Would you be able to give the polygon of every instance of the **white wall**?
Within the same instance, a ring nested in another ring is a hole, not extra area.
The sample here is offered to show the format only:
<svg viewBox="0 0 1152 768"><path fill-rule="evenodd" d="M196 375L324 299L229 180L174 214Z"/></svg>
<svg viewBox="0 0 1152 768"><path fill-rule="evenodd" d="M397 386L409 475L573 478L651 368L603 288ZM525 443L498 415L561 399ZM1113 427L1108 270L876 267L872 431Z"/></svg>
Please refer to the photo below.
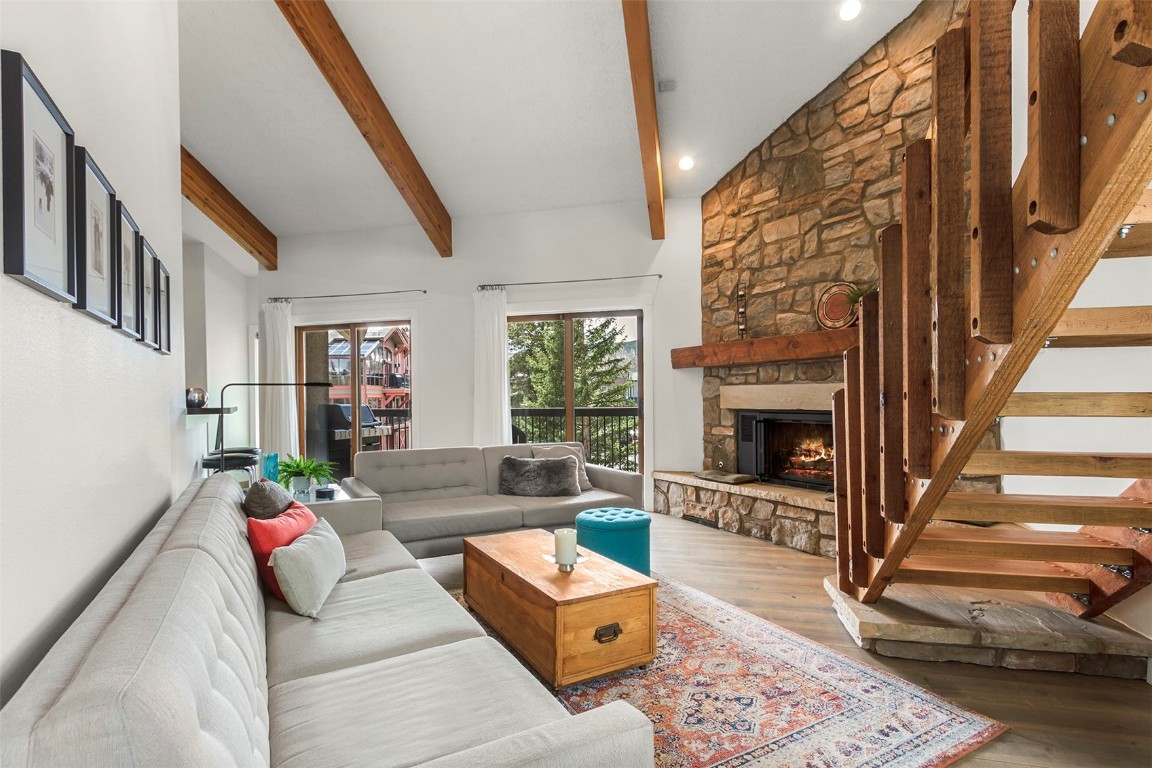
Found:
<svg viewBox="0 0 1152 768"><path fill-rule="evenodd" d="M333 321L410 319L413 324L413 399L414 443L419 447L472 444L472 292L477 284L559 280L662 273L664 278L508 289L510 312L621 309L645 310L646 469L698 469L702 464L701 370L671 371L669 349L700 343L700 217L698 200L667 201L667 240L652 242L643 203L635 203L455 220L453 258L439 258L418 226L352 233L284 238L279 242L279 270L256 278L259 298L425 288L429 293L380 298L294 301L293 314L298 325Z"/></svg>
<svg viewBox="0 0 1152 768"><path fill-rule="evenodd" d="M177 16L174 2L25 2L6 0L0 6L0 46L23 54L76 132L77 144L88 147L171 273L173 354L166 357L7 277L0 276L0 653L1 699L7 700L47 649L97 591L191 474L184 439L180 208Z"/></svg>
<svg viewBox="0 0 1152 768"><path fill-rule="evenodd" d="M221 406L221 388L230 383L255 381L255 375L251 365L246 327L253 312L249 305L247 278L210 247L200 243L186 242L183 247L185 264L186 387L203 387L209 394L209 406ZM253 445L250 424L252 389L233 387L228 391L224 405L239 409L224 418L225 447ZM197 434L197 457L209 446L214 448L218 421L216 417L189 417L189 429Z"/></svg>

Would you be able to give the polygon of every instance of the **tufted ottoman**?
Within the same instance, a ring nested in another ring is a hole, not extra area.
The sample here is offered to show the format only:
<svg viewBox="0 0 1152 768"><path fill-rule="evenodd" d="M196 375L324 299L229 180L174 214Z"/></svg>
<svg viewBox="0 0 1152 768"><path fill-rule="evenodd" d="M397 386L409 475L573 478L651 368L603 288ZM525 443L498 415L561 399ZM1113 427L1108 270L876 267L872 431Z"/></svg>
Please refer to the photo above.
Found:
<svg viewBox="0 0 1152 768"><path fill-rule="evenodd" d="M646 575L650 575L650 555L649 551L651 519L646 512L630 508L608 507L579 512L575 521L578 544Z"/></svg>

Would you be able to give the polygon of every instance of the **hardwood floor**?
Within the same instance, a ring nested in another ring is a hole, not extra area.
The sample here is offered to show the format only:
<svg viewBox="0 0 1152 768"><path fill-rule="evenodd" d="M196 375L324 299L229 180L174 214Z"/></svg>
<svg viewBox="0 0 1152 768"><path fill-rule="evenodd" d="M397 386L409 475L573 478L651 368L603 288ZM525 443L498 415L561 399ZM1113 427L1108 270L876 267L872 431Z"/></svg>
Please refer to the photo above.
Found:
<svg viewBox="0 0 1152 768"><path fill-rule="evenodd" d="M821 581L835 570L833 561L663 515L652 515L652 570L719 598L850 656L928 689L953 702L1010 725L1010 731L953 765L969 768L996 768L1004 766L1041 766L1048 768L1152 766L1152 686L1145 682L1060 673L1010 670L949 662L920 662L876 656L857 647L836 616ZM421 561L427 571L448 588L463 586L460 555Z"/></svg>

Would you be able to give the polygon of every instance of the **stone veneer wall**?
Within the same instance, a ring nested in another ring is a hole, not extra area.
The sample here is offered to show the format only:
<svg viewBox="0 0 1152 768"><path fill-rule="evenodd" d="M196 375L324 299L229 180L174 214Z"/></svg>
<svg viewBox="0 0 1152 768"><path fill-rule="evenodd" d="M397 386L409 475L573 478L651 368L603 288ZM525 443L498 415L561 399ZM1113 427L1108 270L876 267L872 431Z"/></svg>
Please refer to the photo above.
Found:
<svg viewBox="0 0 1152 768"><path fill-rule="evenodd" d="M931 45L943 31L962 20L968 0L925 0L914 12L776 130L702 197L702 343L737 339L737 285L747 284L747 332L751 338L818 330L814 305L821 292L834 282L866 283L876 279L877 235L900 216L900 148L925 136L931 121ZM719 385L728 384L844 380L840 360L823 360L797 363L704 369L704 469L735 469L734 415L719 408Z"/></svg>

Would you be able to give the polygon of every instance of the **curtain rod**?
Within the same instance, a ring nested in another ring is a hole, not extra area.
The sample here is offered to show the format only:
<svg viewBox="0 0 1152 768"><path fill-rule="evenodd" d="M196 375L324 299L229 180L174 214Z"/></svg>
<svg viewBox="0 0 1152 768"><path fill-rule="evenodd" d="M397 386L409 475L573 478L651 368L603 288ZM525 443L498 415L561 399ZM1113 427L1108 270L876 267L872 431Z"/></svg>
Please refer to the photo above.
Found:
<svg viewBox="0 0 1152 768"><path fill-rule="evenodd" d="M477 290L485 290L494 288L520 286L542 285L565 284L633 279L637 279L651 277L662 279L663 275L659 273L653 273L649 274L613 277L545 281L523 282L499 284L482 284L477 286Z"/></svg>
<svg viewBox="0 0 1152 768"><path fill-rule="evenodd" d="M427 294L427 290L423 289L408 289L404 290L385 291L354 293L319 295L296 296L286 297L269 297L267 301L274 302L309 299L317 299L338 298L368 296L381 295L389 295L409 293L418 293Z"/></svg>

